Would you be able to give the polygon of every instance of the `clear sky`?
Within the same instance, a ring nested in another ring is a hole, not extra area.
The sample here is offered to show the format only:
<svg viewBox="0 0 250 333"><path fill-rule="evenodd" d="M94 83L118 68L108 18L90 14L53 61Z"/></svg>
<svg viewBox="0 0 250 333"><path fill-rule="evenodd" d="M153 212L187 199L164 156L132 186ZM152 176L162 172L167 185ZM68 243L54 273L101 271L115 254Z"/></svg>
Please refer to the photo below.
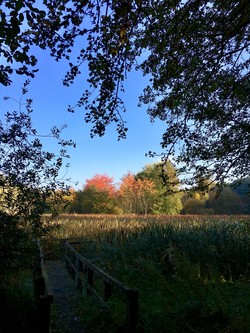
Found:
<svg viewBox="0 0 250 333"><path fill-rule="evenodd" d="M144 165L155 162L157 160L144 155L149 151L162 152L160 144L162 135L166 125L159 121L151 123L145 107L138 108L138 98L148 80L142 77L140 73L136 72L130 74L125 86L124 100L128 111L123 115L128 127L127 139L118 141L114 124L108 127L104 137L89 138L91 126L84 122L84 109L76 109L74 114L67 112L68 105L74 105L87 85L85 75L80 75L71 87L63 87L62 80L67 69L67 62L55 62L46 50L37 52L39 71L29 85L27 97L33 99L33 125L42 134L47 134L52 126L59 126L63 124L69 125L63 132L63 138L73 140L76 144L76 149L69 148L70 160L70 167L67 174L73 181L79 183L75 188L81 189L86 180L97 173L101 174L105 173L113 177L115 182L119 182L128 171L135 173L141 170ZM4 96L20 99L22 85L26 78L22 76L16 76L11 86L7 87L1 86L0 90L1 108L2 115L7 110L12 111L19 106L11 101L3 101ZM52 152L57 148L51 140L45 139L45 148Z"/></svg>

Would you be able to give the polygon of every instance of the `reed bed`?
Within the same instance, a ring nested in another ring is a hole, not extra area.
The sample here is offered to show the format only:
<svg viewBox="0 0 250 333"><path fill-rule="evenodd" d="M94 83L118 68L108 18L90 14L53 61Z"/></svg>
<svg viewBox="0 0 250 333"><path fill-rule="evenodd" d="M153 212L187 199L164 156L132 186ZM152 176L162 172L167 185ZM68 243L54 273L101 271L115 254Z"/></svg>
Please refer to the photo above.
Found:
<svg viewBox="0 0 250 333"><path fill-rule="evenodd" d="M60 239L81 239L80 252L91 261L130 287L139 289L140 298L140 318L137 332L250 332L250 292L249 288L250 268L250 216L152 216L62 215L53 223L57 226L48 237ZM124 326L124 319L121 302L115 298L108 302L108 310L99 308L98 316L94 316L90 309L93 307L92 300L86 300L82 313L89 332L123 332Z"/></svg>
<svg viewBox="0 0 250 333"><path fill-rule="evenodd" d="M116 231L131 232L136 231L150 225L173 225L181 227L193 227L205 224L214 224L224 222L236 222L234 223L242 222L250 225L250 215L238 215L240 216L232 215L231 216L225 215L177 215L150 215L146 216L138 215L114 215L100 214L96 215L80 214L61 214L50 222L54 227L51 232L47 236L47 238L52 238L65 239L87 237L94 237L95 235L99 235L103 233L116 230ZM46 215L44 217L45 221L50 220L50 216Z"/></svg>

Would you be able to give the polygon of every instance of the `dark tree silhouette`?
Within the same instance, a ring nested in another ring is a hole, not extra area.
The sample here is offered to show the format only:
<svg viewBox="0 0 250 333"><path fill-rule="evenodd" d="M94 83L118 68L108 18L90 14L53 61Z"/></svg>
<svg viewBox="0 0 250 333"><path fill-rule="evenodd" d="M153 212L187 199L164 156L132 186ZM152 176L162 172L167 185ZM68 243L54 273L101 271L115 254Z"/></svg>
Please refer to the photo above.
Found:
<svg viewBox="0 0 250 333"><path fill-rule="evenodd" d="M64 84L69 85L73 83L76 76L80 74L82 63L87 62L89 70L89 89L84 91L75 106L86 108L85 120L93 125L91 135L104 135L106 126L113 122L117 123L118 138L125 138L127 129L122 113L126 109L120 94L128 72L135 68L149 76L149 83L140 97L140 102L148 105L148 112L152 120L159 118L166 123L166 130L162 138L162 147L166 153L166 157L173 156L178 163L183 163L185 172L192 172L191 182L194 174L198 177L209 177L221 182L229 178L249 176L250 133L249 116L249 62L250 5L248 0L223 1L191 0L184 1L176 0L169 1L139 0L44 1L41 9L36 8L36 2L30 0L2 1L0 36L1 45L0 52L7 60L7 65L1 65L1 82L9 85L11 73L15 71L20 74L33 75L32 66L36 64L36 60L30 52L30 47L35 44L42 48L50 47L52 57L58 60L65 57L69 62L69 69L64 79ZM69 58L75 42L79 37L83 46L75 62ZM17 70L12 61L22 64ZM69 107L69 111L74 111L74 107Z"/></svg>

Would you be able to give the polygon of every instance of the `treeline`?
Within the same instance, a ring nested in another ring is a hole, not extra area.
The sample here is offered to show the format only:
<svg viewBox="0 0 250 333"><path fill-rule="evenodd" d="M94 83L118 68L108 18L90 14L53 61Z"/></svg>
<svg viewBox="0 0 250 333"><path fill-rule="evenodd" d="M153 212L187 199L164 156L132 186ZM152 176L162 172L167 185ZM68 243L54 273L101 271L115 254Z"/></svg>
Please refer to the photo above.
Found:
<svg viewBox="0 0 250 333"><path fill-rule="evenodd" d="M68 194L64 196L64 204L59 206L54 206L53 209L62 213L93 214L196 214L250 214L250 197L249 193L250 177L242 180L240 184L233 183L225 186L219 194L216 184L212 183L203 191L192 188L187 191L183 191L175 169L172 163L168 161L164 166L160 163L146 165L141 171L136 174L128 173L123 176L119 184L115 184L113 178L105 174L97 174L87 180L82 190L75 190L71 188Z"/></svg>

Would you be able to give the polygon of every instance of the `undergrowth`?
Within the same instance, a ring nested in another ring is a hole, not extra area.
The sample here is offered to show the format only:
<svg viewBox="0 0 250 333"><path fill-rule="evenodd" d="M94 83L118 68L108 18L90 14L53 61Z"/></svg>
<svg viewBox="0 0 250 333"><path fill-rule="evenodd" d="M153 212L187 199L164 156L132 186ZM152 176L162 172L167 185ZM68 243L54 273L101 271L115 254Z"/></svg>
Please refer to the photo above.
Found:
<svg viewBox="0 0 250 333"><path fill-rule="evenodd" d="M0 307L0 333L33 333L37 331L38 314L34 302L33 288L32 273L27 270L21 270L19 271L11 272L1 277L0 286L0 300L1 298Z"/></svg>

